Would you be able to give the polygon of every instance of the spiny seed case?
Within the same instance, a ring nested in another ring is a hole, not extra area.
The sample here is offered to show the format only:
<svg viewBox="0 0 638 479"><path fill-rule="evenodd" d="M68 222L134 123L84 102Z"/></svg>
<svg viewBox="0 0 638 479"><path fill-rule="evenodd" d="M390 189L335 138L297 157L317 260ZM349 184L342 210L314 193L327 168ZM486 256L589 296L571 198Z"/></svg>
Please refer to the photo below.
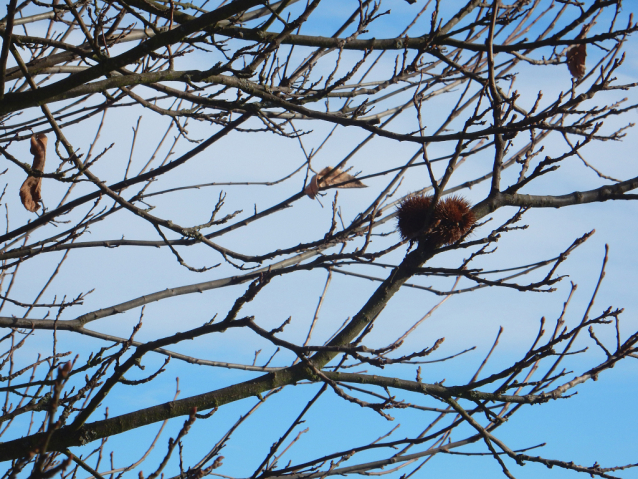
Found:
<svg viewBox="0 0 638 479"><path fill-rule="evenodd" d="M456 242L469 231L476 221L469 202L460 196L451 196L439 201L434 210L427 229L425 223L427 212L430 207L432 197L419 195L408 198L401 202L398 208L398 228L403 240L410 239L414 241L431 241L438 245L448 245Z"/></svg>

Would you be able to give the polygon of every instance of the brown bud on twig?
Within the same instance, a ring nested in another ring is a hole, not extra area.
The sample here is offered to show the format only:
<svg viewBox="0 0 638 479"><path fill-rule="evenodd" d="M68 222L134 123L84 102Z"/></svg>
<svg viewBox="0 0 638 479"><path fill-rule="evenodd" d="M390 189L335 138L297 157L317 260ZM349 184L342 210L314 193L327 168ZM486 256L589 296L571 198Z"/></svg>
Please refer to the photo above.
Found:
<svg viewBox="0 0 638 479"><path fill-rule="evenodd" d="M210 470L217 469L215 468L221 467L224 456L218 456L210 467Z"/></svg>
<svg viewBox="0 0 638 479"><path fill-rule="evenodd" d="M66 379L72 368L72 363L69 361L65 362L67 363L61 364L58 368L58 378L62 379Z"/></svg>
<svg viewBox="0 0 638 479"><path fill-rule="evenodd" d="M20 196L22 203L27 210L31 212L37 211L42 200L41 195L41 189L42 177L37 177L29 176L22 185L20 189ZM44 168L46 157L47 137L42 133L38 133L31 136L31 146L30 151L34 156L32 169L42 172Z"/></svg>

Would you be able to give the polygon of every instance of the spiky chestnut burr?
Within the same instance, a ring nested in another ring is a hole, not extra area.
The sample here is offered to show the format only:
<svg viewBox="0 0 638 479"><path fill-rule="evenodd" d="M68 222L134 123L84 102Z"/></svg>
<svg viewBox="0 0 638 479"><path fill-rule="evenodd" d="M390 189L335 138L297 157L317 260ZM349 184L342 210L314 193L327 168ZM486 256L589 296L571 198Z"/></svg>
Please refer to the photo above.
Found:
<svg viewBox="0 0 638 479"><path fill-rule="evenodd" d="M441 239L441 243L447 245L455 243L461 239L472 227L476 221L471 205L465 198L455 195L446 198L438 203L436 218L441 221L436 228Z"/></svg>
<svg viewBox="0 0 638 479"><path fill-rule="evenodd" d="M429 228L425 229L425 220L427 212L431 204L431 197L422 195L408 198L399 204L397 215L399 232L404 240L409 239L413 241L430 241L438 245L449 245L456 242L469 231L476 221L469 202L460 196L451 196L439 201L432 215Z"/></svg>
<svg viewBox="0 0 638 479"><path fill-rule="evenodd" d="M417 233L426 234L424 230L426 214L431 204L431 196L411 196L404 200L399 204L397 212L397 226L403 240L411 239L415 241Z"/></svg>

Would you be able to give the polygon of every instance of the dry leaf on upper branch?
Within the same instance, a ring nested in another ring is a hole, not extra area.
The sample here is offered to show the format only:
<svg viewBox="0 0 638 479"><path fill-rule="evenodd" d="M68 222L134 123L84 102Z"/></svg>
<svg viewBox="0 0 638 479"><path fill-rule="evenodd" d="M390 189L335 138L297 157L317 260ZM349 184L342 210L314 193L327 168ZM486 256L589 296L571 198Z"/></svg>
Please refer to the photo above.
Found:
<svg viewBox="0 0 638 479"><path fill-rule="evenodd" d="M337 168L330 167L326 167L313 177L304 191L311 199L314 199L318 193L319 189L327 186L338 185L337 188L364 188L368 186L364 184L351 175Z"/></svg>
<svg viewBox="0 0 638 479"><path fill-rule="evenodd" d="M566 52L566 61L569 71L574 78L580 79L586 74L586 43L572 45ZM576 38L576 40L581 40L585 38L587 33L593 25L592 23L583 26L580 33Z"/></svg>
<svg viewBox="0 0 638 479"><path fill-rule="evenodd" d="M42 200L41 195L41 189L42 177L37 177L29 176L22 185L19 192L22 203L27 210L31 212L37 211ZM46 157L47 136L41 132L31 136L31 146L30 151L34 156L32 169L42 172L44 168Z"/></svg>
<svg viewBox="0 0 638 479"><path fill-rule="evenodd" d="M582 78L586 72L586 44L582 43L584 44L575 45L569 48L566 53L567 58L566 62L570 73L574 77L578 79Z"/></svg>

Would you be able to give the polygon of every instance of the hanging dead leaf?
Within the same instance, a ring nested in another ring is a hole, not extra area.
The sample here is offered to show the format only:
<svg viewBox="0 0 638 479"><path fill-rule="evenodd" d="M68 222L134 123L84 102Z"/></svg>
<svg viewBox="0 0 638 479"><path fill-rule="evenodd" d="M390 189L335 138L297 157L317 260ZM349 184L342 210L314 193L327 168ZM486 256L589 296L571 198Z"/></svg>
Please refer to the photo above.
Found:
<svg viewBox="0 0 638 479"><path fill-rule="evenodd" d="M586 44L584 43L582 44L574 45L567 50L566 55L567 59L566 61L569 71L574 78L580 79L585 75L586 71Z"/></svg>
<svg viewBox="0 0 638 479"><path fill-rule="evenodd" d="M304 191L311 199L315 198L320 188L328 186L337 185L337 188L363 188L368 187L351 175L337 168L330 167L326 167L319 172L318 174L313 176L308 185Z"/></svg>
<svg viewBox="0 0 638 479"><path fill-rule="evenodd" d="M317 180L317 175L314 175L307 186L304 191L306 193L309 198L314 199L318 193L319 189L319 188Z"/></svg>
<svg viewBox="0 0 638 479"><path fill-rule="evenodd" d="M566 52L566 61L569 71L574 78L580 79L586 74L586 43L572 45ZM594 23L593 22L583 26L580 33L576 38L576 40L581 40L585 38L588 32Z"/></svg>
<svg viewBox="0 0 638 479"><path fill-rule="evenodd" d="M42 177L29 176L22 185L19 193L23 205L28 211L33 212L37 211L42 201L41 194L41 189ZM47 139L46 135L42 133L32 135L30 152L34 155L32 170L43 171L46 158L46 153Z"/></svg>

